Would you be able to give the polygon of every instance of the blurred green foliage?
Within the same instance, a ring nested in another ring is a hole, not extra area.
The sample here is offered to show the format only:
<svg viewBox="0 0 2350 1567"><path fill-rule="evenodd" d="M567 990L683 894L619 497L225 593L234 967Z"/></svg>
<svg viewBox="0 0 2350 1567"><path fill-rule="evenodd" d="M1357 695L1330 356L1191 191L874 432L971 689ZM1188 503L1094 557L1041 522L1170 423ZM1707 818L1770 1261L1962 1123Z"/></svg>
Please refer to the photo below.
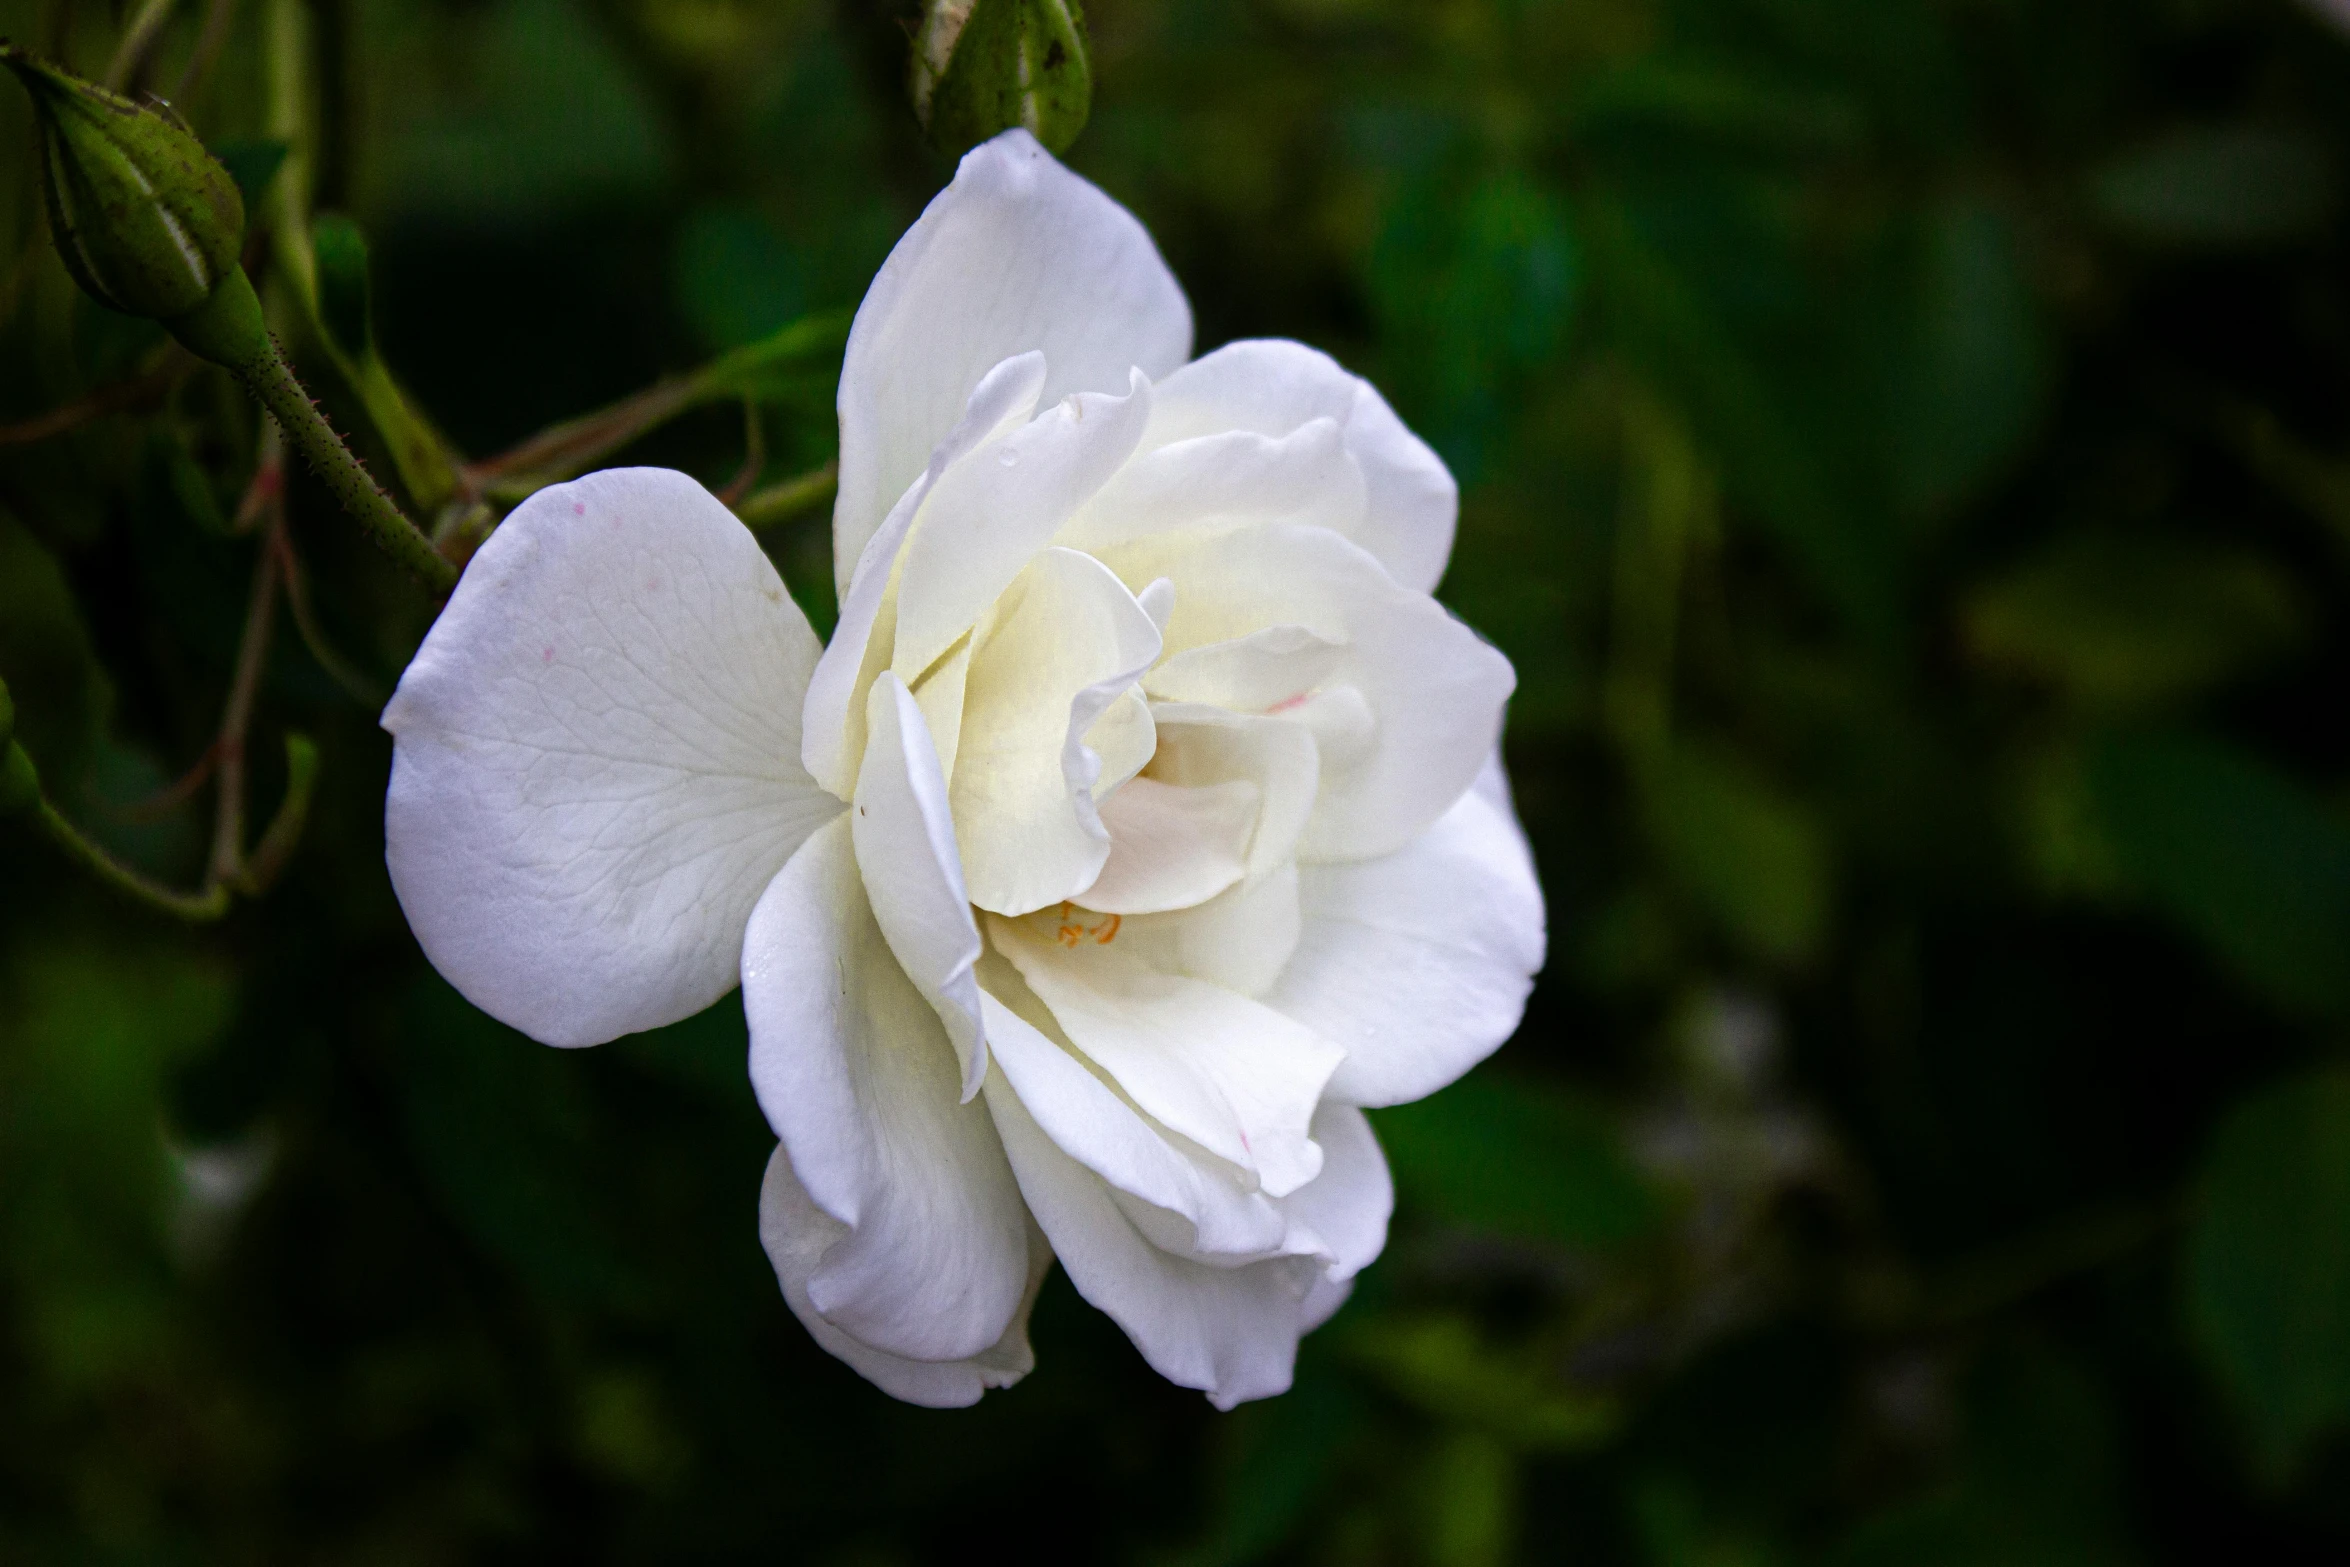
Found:
<svg viewBox="0 0 2350 1567"><path fill-rule="evenodd" d="M1378 1116L1401 1201L1391 1251L1304 1352L1294 1393L1225 1417L1161 1381L1056 1277L1037 1311L1038 1372L963 1414L896 1407L812 1346L779 1301L753 1223L768 1138L746 1086L738 1005L591 1053L545 1052L475 1014L421 963L381 870L382 700L432 612L299 474L286 494L286 613L260 653L244 792L274 802L285 730L320 743L313 819L279 887L199 932L120 902L15 823L0 830L0 1560L33 1562L934 1561L1000 1538L1038 1560L1683 1566L2338 1561L2350 1538L2350 438L2350 39L2290 0L1095 0L1092 121L1070 159L1145 219L1195 301L1202 342L1295 335L1371 374L1463 478L1464 521L1444 596L1517 662L1510 765L1551 901L1551 959L1517 1040L1451 1092ZM414 506L539 429L666 385L626 459L769 483L824 463L841 314L947 172L904 101L909 4L878 0L0 0L0 31L102 75L138 16L162 20L129 78L170 96L242 184L280 332L333 415ZM260 421L230 382L78 294L44 238L23 98L1 94L0 675L57 804L108 848L176 887L204 872L217 747L259 562ZM795 592L829 625L826 529L806 513L763 534Z"/></svg>

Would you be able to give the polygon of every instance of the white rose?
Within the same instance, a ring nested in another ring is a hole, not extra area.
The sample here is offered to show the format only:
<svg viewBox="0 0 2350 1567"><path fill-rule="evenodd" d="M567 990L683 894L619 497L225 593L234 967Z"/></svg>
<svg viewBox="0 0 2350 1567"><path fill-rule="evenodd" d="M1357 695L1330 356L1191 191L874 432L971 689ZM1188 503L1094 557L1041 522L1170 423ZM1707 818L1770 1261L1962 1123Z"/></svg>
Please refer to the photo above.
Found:
<svg viewBox="0 0 2350 1567"><path fill-rule="evenodd" d="M1293 342L1240 342L1192 363L1187 302L1137 222L1016 130L976 150L891 255L857 314L840 385L839 632L823 651L752 536L691 479L659 470L607 471L533 496L479 552L383 716L397 743L387 810L388 865L427 956L476 1005L550 1045L583 1046L688 1017L742 982L756 1095L780 1140L764 1188L760 1230L790 1305L824 1347L901 1399L956 1406L1026 1373L1028 1308L1053 1257L1163 1374L1227 1406L1286 1388L1299 1335L1328 1316L1383 1245L1392 1187L1361 1107L1409 1101L1449 1083L1513 1031L1544 946L1542 902L1495 757L1510 666L1429 597L1449 553L1457 500L1449 474L1368 385Z"/></svg>

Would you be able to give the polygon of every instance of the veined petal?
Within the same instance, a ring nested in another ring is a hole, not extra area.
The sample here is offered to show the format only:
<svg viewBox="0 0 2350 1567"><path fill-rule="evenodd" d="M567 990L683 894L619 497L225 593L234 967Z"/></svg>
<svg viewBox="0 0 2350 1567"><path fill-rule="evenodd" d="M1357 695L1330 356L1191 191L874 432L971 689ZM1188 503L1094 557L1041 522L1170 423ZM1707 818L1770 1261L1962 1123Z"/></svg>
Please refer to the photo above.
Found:
<svg viewBox="0 0 2350 1567"><path fill-rule="evenodd" d="M749 532L714 498L682 473L637 469L608 471L539 491L508 517L474 558L382 716L396 743L386 810L386 860L405 914L430 960L477 1007L550 1045L587 1045L692 1016L734 987L744 926L764 886L802 841L840 808L799 766L799 707L819 650L810 627Z"/></svg>
<svg viewBox="0 0 2350 1567"><path fill-rule="evenodd" d="M922 1361L892 1355L861 1342L814 1310L806 1283L847 1228L815 1206L800 1185L784 1148L779 1145L767 1167L760 1200L760 1235L788 1305L820 1346L894 1398L933 1408L964 1407L976 1402L987 1389L1011 1386L1033 1369L1034 1356L1026 1333L1030 1312L1053 1257L1048 1243L1032 1222L1027 1223L1029 1270L1027 1288L1000 1339L977 1355L953 1361Z"/></svg>
<svg viewBox="0 0 2350 1567"><path fill-rule="evenodd" d="M840 474L834 524L837 583L845 601L850 571L891 504L921 472L984 372L1007 357L1041 349L1051 368L1044 395L1049 403L1072 393L1122 391L1135 367L1156 380L1178 368L1190 354L1191 316L1181 291L1140 224L1102 192L1055 161L1026 131L1012 129L966 154L952 182L899 241L869 289L852 326L839 386Z"/></svg>
<svg viewBox="0 0 2350 1567"><path fill-rule="evenodd" d="M1157 970L1112 945L1118 930L1110 926L1065 942L1023 923L996 917L989 920L990 945L1015 967L1077 1049L1099 1066L1152 1118L1255 1178L1267 1195L1283 1196L1310 1181L1321 1167L1321 1153L1309 1138L1310 1117L1342 1052L1282 1014L1212 984Z"/></svg>
<svg viewBox="0 0 2350 1567"><path fill-rule="evenodd" d="M999 1071L990 1077L987 1099L1025 1198L1081 1296L1116 1320L1155 1370L1178 1384L1203 1390L1219 1409L1286 1391L1292 1378L1303 1300L1322 1271L1313 1258L1286 1257L1234 1267L1218 1267L1181 1258L1152 1244L1136 1227L1107 1184L1061 1149L1043 1132Z"/></svg>
<svg viewBox="0 0 2350 1567"><path fill-rule="evenodd" d="M984 1109L959 1100L956 1056L931 1005L909 981L868 909L847 821L835 821L813 835L776 877L751 918L742 963L753 1087L808 1202L841 1227L799 1270L797 1281L814 1312L867 1346L913 1361L951 1361L981 1354L1001 1340L1026 1294L1029 1268L1026 1221L1008 1166Z"/></svg>
<svg viewBox="0 0 2350 1567"><path fill-rule="evenodd" d="M1149 416L1150 384L1138 369L1125 396L1076 393L942 474L920 509L901 560L892 666L910 685L974 623L1057 533L1073 510L1102 486L1132 452Z"/></svg>
<svg viewBox="0 0 2350 1567"><path fill-rule="evenodd" d="M971 902L987 909L1019 915L1070 898L1094 881L1110 851L1092 791L1101 774L1101 756L1084 742L1091 729L1158 656L1159 627L1118 578L1088 555L1053 547L1036 557L1011 585L971 658L951 800Z"/></svg>
<svg viewBox="0 0 2350 1567"><path fill-rule="evenodd" d="M849 818L856 863L876 923L906 975L938 1015L962 1065L965 1100L975 1095L985 1071L985 1046L974 966L982 948L964 887L945 783L918 704L893 673L885 671L870 690L867 718L869 738Z"/></svg>
<svg viewBox="0 0 2350 1567"><path fill-rule="evenodd" d="M1030 419L1047 374L1042 354L1030 351L995 364L970 394L963 418L931 454L928 465L900 497L878 530L865 541L842 599L836 628L808 686L803 734L804 765L817 782L843 800L849 796L863 752L865 704L871 684L890 664L895 644L897 566L907 535L924 500L946 471L978 449L1003 438ZM836 573L846 567L836 558Z"/></svg>
<svg viewBox="0 0 2350 1567"><path fill-rule="evenodd" d="M1545 910L1530 855L1510 809L1498 761L1493 760L1472 789L1420 838L1380 860L1302 867L1303 929L1296 953L1265 1001L1345 1049L1346 1058L1327 1086L1332 1099L1375 1107L1414 1101L1449 1084L1504 1042L1517 1026L1545 949Z"/></svg>

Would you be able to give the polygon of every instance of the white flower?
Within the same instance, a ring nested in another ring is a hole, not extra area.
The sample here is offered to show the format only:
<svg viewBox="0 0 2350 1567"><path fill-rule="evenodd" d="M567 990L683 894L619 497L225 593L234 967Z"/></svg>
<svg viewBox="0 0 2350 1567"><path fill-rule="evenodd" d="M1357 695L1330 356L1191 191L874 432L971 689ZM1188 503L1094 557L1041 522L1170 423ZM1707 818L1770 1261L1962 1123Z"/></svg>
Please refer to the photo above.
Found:
<svg viewBox="0 0 2350 1567"><path fill-rule="evenodd" d="M476 1005L550 1045L582 1046L689 1016L742 982L756 1095L780 1140L764 1187L760 1229L789 1303L824 1347L901 1399L955 1406L1025 1374L1027 1308L1052 1257L1163 1374L1228 1406L1287 1387L1298 1336L1328 1316L1384 1242L1392 1188L1361 1107L1409 1101L1449 1083L1512 1032L1543 951L1543 906L1495 757L1511 668L1428 596L1449 554L1457 500L1450 476L1368 385L1293 342L1240 342L1192 363L1187 302L1137 222L1016 130L978 149L892 253L857 314L840 385L839 632L823 651L752 536L691 479L661 470L613 470L540 493L509 517L474 560L383 717L397 741L386 826L393 883L426 954Z"/></svg>

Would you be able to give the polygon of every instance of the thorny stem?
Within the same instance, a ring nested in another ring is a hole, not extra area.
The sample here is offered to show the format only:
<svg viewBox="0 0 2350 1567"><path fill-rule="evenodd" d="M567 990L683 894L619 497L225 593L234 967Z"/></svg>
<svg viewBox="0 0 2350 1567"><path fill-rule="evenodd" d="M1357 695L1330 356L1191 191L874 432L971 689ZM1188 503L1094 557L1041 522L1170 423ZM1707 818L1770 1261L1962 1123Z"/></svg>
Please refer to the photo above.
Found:
<svg viewBox="0 0 2350 1567"><path fill-rule="evenodd" d="M378 485L319 412L272 341L269 352L241 370L242 378L342 505L392 558L433 590L444 593L453 588L459 573Z"/></svg>

